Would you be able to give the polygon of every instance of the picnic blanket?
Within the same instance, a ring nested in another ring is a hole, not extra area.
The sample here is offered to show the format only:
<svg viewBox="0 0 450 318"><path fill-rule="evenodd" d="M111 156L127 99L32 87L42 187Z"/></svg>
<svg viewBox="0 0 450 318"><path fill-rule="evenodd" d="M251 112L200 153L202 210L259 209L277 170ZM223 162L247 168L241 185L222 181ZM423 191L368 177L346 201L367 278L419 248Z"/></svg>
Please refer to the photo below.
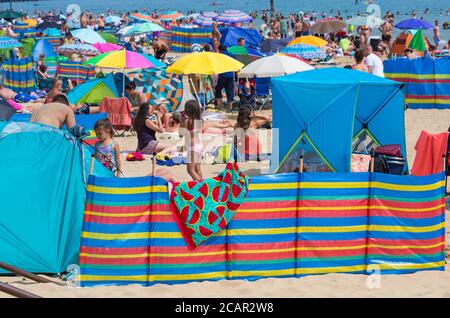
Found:
<svg viewBox="0 0 450 318"><path fill-rule="evenodd" d="M219 232L225 229L242 203L248 191L249 178L242 173L236 163L228 163L225 170L216 177L199 181L193 181L174 184L170 194L171 202L171 210L178 226L189 248L192 250L200 245Z"/></svg>

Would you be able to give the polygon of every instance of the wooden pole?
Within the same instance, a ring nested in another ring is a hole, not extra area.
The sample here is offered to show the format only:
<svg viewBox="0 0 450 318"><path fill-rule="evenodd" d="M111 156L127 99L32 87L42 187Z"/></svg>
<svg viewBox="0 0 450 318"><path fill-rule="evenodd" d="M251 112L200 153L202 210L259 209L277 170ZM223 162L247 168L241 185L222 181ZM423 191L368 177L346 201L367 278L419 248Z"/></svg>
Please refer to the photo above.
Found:
<svg viewBox="0 0 450 318"><path fill-rule="evenodd" d="M66 284L54 281L53 281L44 277L39 276L24 270L22 270L11 265L1 262L0 263L0 268L20 276L27 278L36 282L43 283L53 283L57 285L64 286Z"/></svg>
<svg viewBox="0 0 450 318"><path fill-rule="evenodd" d="M303 173L304 163L304 156L303 153L300 157L299 164L299 173Z"/></svg>
<svg viewBox="0 0 450 318"><path fill-rule="evenodd" d="M95 155L93 153L91 156L90 165L89 176L92 176L93 172L95 159Z"/></svg>
<svg viewBox="0 0 450 318"><path fill-rule="evenodd" d="M0 282L0 291L6 293L15 297L22 298L43 298L39 296L26 291L10 285Z"/></svg>
<svg viewBox="0 0 450 318"><path fill-rule="evenodd" d="M155 174L156 158L156 152L153 153L152 162L152 175L154 178Z"/></svg>
<svg viewBox="0 0 450 318"><path fill-rule="evenodd" d="M275 14L274 1L275 0L270 0L270 12L271 18L273 18Z"/></svg>
<svg viewBox="0 0 450 318"><path fill-rule="evenodd" d="M370 167L370 172L373 173L374 171L374 164L375 156L373 155L371 156Z"/></svg>

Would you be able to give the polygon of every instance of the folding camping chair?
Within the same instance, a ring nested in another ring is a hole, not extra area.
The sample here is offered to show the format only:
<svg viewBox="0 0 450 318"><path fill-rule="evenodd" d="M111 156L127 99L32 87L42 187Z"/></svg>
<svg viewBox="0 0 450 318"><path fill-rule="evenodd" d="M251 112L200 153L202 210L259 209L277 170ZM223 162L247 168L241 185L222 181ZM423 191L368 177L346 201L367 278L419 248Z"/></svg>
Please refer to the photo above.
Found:
<svg viewBox="0 0 450 318"><path fill-rule="evenodd" d="M250 84L249 88L245 86L245 82L239 82L238 87L239 107L241 107L245 105L249 105L253 109L255 109L257 105L256 104L256 97L257 99L255 87Z"/></svg>
<svg viewBox="0 0 450 318"><path fill-rule="evenodd" d="M126 97L116 98L112 98L104 97L100 105L99 112L105 112L108 114L108 118L111 122L113 126L115 135L119 136L124 137L126 132L129 132L132 136L136 135L132 129L133 116L132 118L132 106L130 102ZM124 130L119 135L118 131L120 130Z"/></svg>
<svg viewBox="0 0 450 318"><path fill-rule="evenodd" d="M270 78L255 78L256 98L256 105L260 104L259 110L263 109L266 105L266 104L270 107L272 95L270 88Z"/></svg>

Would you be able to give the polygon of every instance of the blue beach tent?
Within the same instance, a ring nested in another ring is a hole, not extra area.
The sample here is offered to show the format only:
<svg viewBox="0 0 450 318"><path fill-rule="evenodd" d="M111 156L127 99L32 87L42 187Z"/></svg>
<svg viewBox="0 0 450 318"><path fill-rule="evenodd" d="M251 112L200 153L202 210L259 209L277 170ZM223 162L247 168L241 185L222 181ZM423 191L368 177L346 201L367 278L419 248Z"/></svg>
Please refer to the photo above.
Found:
<svg viewBox="0 0 450 318"><path fill-rule="evenodd" d="M115 82L114 78L114 74L111 73L106 76L102 78L97 78L89 80L79 85L72 90L67 95L70 103L75 105L81 103L101 104L103 97L118 98L119 96L117 91Z"/></svg>
<svg viewBox="0 0 450 318"><path fill-rule="evenodd" d="M31 272L40 273L60 273L66 270L69 265L78 263L79 251L87 181L90 165L90 154L87 148L66 131L35 123L15 122L0 122L0 198L2 206L0 210L0 261ZM112 172L102 166L99 162L95 161L93 174L97 176L112 177Z"/></svg>
<svg viewBox="0 0 450 318"><path fill-rule="evenodd" d="M46 59L47 58L56 57L57 55L54 50L54 49L53 45L47 40L43 39L37 42L33 50L33 60L38 62L40 54L44 54Z"/></svg>
<svg viewBox="0 0 450 318"><path fill-rule="evenodd" d="M262 40L262 38L259 32L255 30L236 27L228 27L226 28L221 28L220 31L222 35L221 44L222 44L228 47L236 46L239 38L244 38L246 43L246 47L251 48L255 48L253 49L259 50Z"/></svg>
<svg viewBox="0 0 450 318"><path fill-rule="evenodd" d="M273 127L279 129L279 158L272 158L271 172L291 172L297 168L299 158L303 153L306 171L325 171L350 172L351 151L369 151L372 147L389 144L399 144L406 159L404 117L404 95L402 90L403 84L365 73L341 68L323 68L272 79L273 101Z"/></svg>

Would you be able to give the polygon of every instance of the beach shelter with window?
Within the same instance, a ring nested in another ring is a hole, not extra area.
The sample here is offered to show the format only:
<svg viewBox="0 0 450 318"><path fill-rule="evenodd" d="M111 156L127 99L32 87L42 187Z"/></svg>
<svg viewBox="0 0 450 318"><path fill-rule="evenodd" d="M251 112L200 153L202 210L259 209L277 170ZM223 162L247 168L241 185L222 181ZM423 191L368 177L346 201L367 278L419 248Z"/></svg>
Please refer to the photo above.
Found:
<svg viewBox="0 0 450 318"><path fill-rule="evenodd" d="M278 129L278 158L272 156L271 171L279 173L297 171L300 156L304 157L304 171L329 172L350 172L351 154L353 150L360 151L362 147L365 152L377 145L400 144L404 157L406 157L404 123L404 96L402 90L403 84L365 73L341 68L323 68L294 74L272 79L273 105L273 127ZM273 144L273 153L277 153L277 146Z"/></svg>
<svg viewBox="0 0 450 318"><path fill-rule="evenodd" d="M42 39L37 42L33 50L33 59L34 61L38 61L41 54L45 55L45 58L49 58L56 57L57 55L52 44L48 40Z"/></svg>

